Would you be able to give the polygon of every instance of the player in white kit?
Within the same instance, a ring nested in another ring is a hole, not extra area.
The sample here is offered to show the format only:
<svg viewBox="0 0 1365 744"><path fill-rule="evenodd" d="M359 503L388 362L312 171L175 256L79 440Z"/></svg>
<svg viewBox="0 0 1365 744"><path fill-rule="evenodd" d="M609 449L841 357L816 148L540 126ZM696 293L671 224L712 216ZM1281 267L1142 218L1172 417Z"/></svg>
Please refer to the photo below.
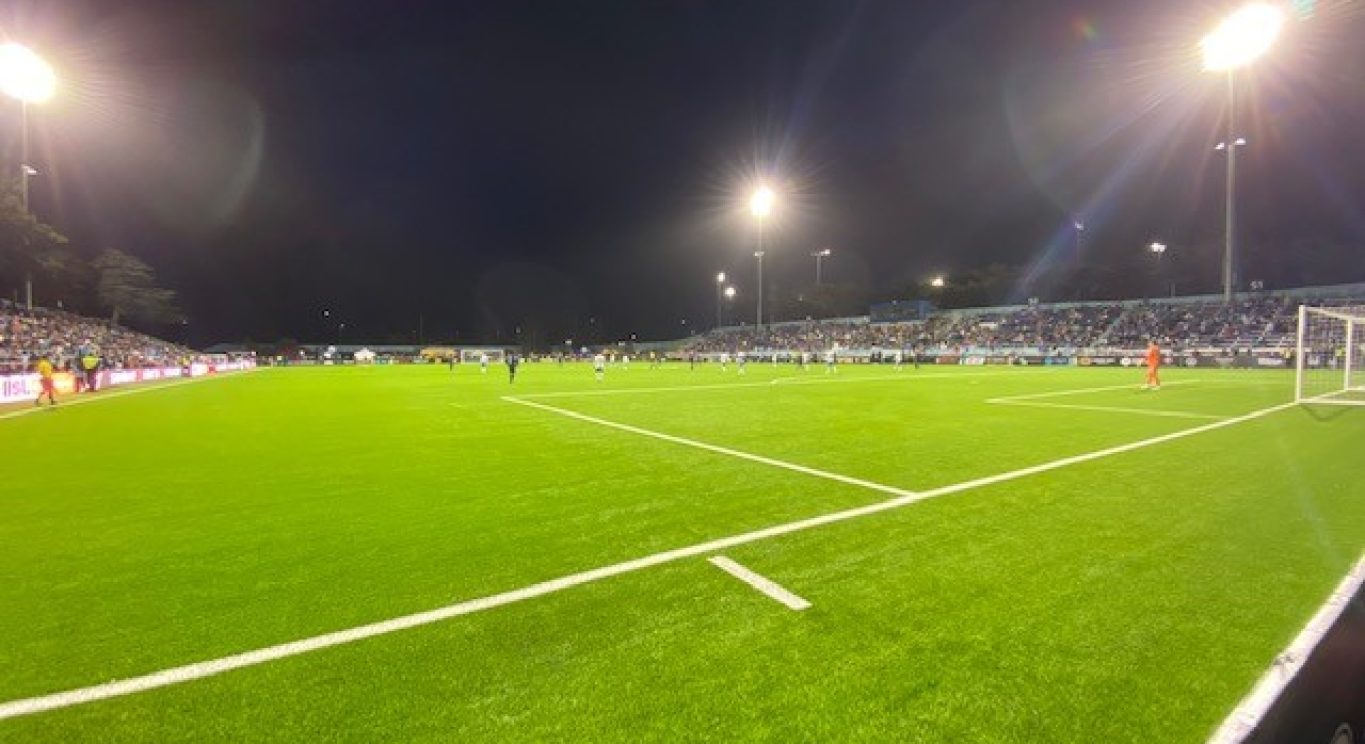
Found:
<svg viewBox="0 0 1365 744"><path fill-rule="evenodd" d="M600 352L593 357L593 364L596 378L599 382L603 380L606 368L606 357Z"/></svg>

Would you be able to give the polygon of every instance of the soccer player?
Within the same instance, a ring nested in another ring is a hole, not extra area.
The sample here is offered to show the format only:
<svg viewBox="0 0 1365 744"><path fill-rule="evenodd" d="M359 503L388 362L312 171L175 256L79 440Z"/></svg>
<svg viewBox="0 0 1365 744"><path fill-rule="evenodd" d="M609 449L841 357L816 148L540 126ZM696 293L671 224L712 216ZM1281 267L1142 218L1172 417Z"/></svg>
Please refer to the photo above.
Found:
<svg viewBox="0 0 1365 744"><path fill-rule="evenodd" d="M747 355L743 350L736 353L736 364L739 376L746 374Z"/></svg>
<svg viewBox="0 0 1365 744"><path fill-rule="evenodd" d="M837 371L835 366L837 361L835 348L831 348L825 352L825 356L826 374L832 374Z"/></svg>
<svg viewBox="0 0 1365 744"><path fill-rule="evenodd" d="M902 370L903 366L904 356L903 350L897 349L893 354L894 369L898 372Z"/></svg>
<svg viewBox="0 0 1365 744"><path fill-rule="evenodd" d="M596 380L599 382L603 381L606 367L606 356L599 351L593 358L593 362Z"/></svg>
<svg viewBox="0 0 1365 744"><path fill-rule="evenodd" d="M1146 381L1144 385L1144 389L1159 390L1161 386L1158 372L1161 364L1161 352L1160 348L1155 340L1151 340L1147 349L1145 361L1147 369Z"/></svg>
<svg viewBox="0 0 1365 744"><path fill-rule="evenodd" d="M804 372L809 371L809 364L812 356L808 350L803 350L800 352L799 361L800 369Z"/></svg>
<svg viewBox="0 0 1365 744"><path fill-rule="evenodd" d="M509 384L514 383L518 367L520 360L516 353L508 351L505 355L505 362L507 366L509 374Z"/></svg>
<svg viewBox="0 0 1365 744"><path fill-rule="evenodd" d="M627 354L623 354L621 358L621 362L623 371L627 371L629 368L630 360L630 356Z"/></svg>
<svg viewBox="0 0 1365 744"><path fill-rule="evenodd" d="M486 352L481 352L479 358L481 373L486 374L488 370L489 357Z"/></svg>
<svg viewBox="0 0 1365 744"><path fill-rule="evenodd" d="M722 352L719 359L721 366L722 373L723 372L727 371L729 362L730 360L730 356L728 352Z"/></svg>
<svg viewBox="0 0 1365 744"><path fill-rule="evenodd" d="M54 368L47 356L43 354L35 367L40 379L41 390L35 401L35 406L41 406L43 396L47 395L50 405L55 406Z"/></svg>

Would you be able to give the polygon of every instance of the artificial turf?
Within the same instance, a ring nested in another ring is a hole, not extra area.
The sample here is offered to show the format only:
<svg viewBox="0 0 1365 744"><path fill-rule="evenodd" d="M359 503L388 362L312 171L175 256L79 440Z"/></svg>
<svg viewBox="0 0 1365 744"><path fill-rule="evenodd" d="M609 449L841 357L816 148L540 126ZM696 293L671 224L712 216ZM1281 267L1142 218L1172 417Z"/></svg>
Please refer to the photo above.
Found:
<svg viewBox="0 0 1365 744"><path fill-rule="evenodd" d="M514 404L507 394L612 421L905 489L926 490L1208 424L1287 401L1292 381L1282 372L1171 370L1165 390L1138 391L1131 370L842 367L837 375L752 364L744 377L712 367L651 370L638 363L597 382L584 365L527 364L513 387L498 368L392 367L267 370L0 420L7 469L0 505L0 703L155 671L441 606L694 543L888 499L888 494ZM440 623L135 695L0 721L0 741L535 740L1201 741L1214 729L1365 549L1365 505L1359 501L1365 411L1293 408L1190 437L725 550L725 554L813 602L796 614L695 557ZM1091 408L1021 407L987 399L1110 387L1029 401Z"/></svg>

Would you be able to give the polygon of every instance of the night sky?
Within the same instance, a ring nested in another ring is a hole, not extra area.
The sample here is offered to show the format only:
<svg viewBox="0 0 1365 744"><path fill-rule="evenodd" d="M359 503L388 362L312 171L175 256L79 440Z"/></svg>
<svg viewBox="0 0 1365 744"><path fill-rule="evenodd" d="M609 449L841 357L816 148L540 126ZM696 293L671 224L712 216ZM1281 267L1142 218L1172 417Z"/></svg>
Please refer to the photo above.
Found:
<svg viewBox="0 0 1365 744"><path fill-rule="evenodd" d="M930 275L1004 263L1022 272L1013 295L1059 295L1046 278L1075 256L1075 218L1085 221L1084 258L1128 265L1151 240L1165 240L1187 291L1215 291L1221 238L1224 160L1212 147L1222 136L1226 80L1200 71L1196 42L1231 5L1165 0L1084 3L1047 0L930 2L699 0L421 2L417 0L36 1L7 3L2 29L52 60L63 82L58 98L33 114L36 211L87 253L114 246L146 259L181 296L192 341L334 340L341 321L348 341L423 340L511 342L520 326L526 340L676 337L714 323L715 271L729 270L741 294L734 313L751 317L757 229L745 210L746 193L761 179L779 191L780 207L762 236L776 293L800 292L813 282L812 249L831 247L825 277L887 298ZM1243 279L1260 277L1272 286L1365 279L1365 2L1298 1L1280 45L1241 82L1240 129L1252 144L1241 153ZM1323 244L1352 246L1346 264L1297 260Z"/></svg>

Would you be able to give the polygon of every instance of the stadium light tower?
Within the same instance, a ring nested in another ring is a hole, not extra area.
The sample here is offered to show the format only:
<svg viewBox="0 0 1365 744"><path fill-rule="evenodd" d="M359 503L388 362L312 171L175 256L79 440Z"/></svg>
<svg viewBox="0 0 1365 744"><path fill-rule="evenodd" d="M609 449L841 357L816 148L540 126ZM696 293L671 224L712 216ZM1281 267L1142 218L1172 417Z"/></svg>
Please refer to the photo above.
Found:
<svg viewBox="0 0 1365 744"><path fill-rule="evenodd" d="M1200 41L1204 69L1210 72L1225 73L1227 82L1227 125L1226 138L1219 149L1225 150L1227 158L1225 192L1225 246L1223 266L1223 287L1224 301L1230 304L1233 298L1233 260L1235 244L1235 182L1237 145L1244 145L1246 141L1236 136L1236 71L1249 65L1262 56L1273 46L1284 24L1284 13L1279 7L1265 3L1252 3L1234 12Z"/></svg>
<svg viewBox="0 0 1365 744"><path fill-rule="evenodd" d="M758 248L754 253L757 265L756 328L762 328L763 320L763 281L762 276L763 258L765 254L763 240L763 229L765 221L771 214L775 206L776 196L772 189L766 186L760 186L752 194L749 201L749 209L757 223L757 238Z"/></svg>
<svg viewBox="0 0 1365 744"><path fill-rule="evenodd" d="M56 89L56 76L52 67L33 51L18 43L8 42L0 45L0 91L19 101L21 109L20 136L20 171L21 201L25 212L29 212L29 178L38 172L28 163L28 105L44 103L51 98ZM25 276L26 306L31 310L33 306L32 291L32 273Z"/></svg>
<svg viewBox="0 0 1365 744"><path fill-rule="evenodd" d="M822 285L822 260L829 257L832 253L831 249L825 248L813 252L810 254L815 260L815 284L817 288Z"/></svg>
<svg viewBox="0 0 1365 744"><path fill-rule="evenodd" d="M723 293L725 300L732 302L736 296L737 292L736 288L733 286L725 286Z"/></svg>
<svg viewBox="0 0 1365 744"><path fill-rule="evenodd" d="M946 278L942 276L935 276L930 282L930 284L933 288L940 289L946 286Z"/></svg>

